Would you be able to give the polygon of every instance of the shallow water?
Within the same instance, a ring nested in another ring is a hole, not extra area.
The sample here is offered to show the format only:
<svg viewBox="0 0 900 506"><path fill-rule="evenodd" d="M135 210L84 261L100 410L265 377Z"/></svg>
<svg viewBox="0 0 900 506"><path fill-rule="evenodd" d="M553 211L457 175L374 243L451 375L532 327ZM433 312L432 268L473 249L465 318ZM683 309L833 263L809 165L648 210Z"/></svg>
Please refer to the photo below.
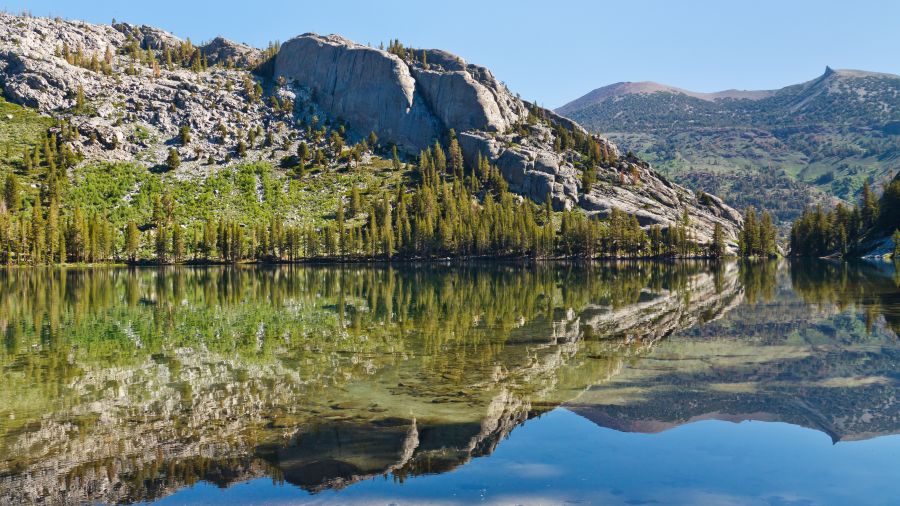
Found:
<svg viewBox="0 0 900 506"><path fill-rule="evenodd" d="M897 400L900 357L900 278L891 264L773 263L756 264L644 263L581 265L517 265L365 267L227 267L144 269L10 269L0 273L0 504L155 502L174 504L387 503L654 504L893 504L900 495L900 405Z"/></svg>

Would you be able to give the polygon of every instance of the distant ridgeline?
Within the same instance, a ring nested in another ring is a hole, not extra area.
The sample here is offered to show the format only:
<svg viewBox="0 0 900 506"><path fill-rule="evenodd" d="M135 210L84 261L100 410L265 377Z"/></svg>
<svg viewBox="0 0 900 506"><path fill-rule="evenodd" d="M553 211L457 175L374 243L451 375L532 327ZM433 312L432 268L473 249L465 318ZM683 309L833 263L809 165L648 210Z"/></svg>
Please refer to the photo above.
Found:
<svg viewBox="0 0 900 506"><path fill-rule="evenodd" d="M688 187L720 195L740 208L751 206L772 210L776 221L785 224L799 217L805 207L823 202L824 195L855 202L867 180L875 190L887 183L900 166L900 76L851 70L827 69L823 75L813 80L777 90L757 91L730 90L716 93L697 93L654 83L619 83L600 88L556 110L594 132L599 132L658 166L662 172Z"/></svg>
<svg viewBox="0 0 900 506"><path fill-rule="evenodd" d="M517 98L487 70L440 50L411 49L393 40L386 49L360 45L337 36L303 35L261 50L219 38L199 46L156 28L119 23L104 25L1 13L0 22L0 156L4 198L0 216L0 261L11 263L90 262L122 260L155 262L336 259L347 260L466 257L596 257L719 256L737 252L743 217L712 194L687 190L666 180L647 164L567 119Z"/></svg>

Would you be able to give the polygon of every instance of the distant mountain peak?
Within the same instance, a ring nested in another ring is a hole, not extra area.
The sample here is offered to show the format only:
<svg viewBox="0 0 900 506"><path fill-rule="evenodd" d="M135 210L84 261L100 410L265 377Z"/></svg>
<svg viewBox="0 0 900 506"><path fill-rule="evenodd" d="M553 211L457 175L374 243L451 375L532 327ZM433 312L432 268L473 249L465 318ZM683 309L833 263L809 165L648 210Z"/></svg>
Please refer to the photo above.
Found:
<svg viewBox="0 0 900 506"><path fill-rule="evenodd" d="M773 96L781 90L750 90L730 89L714 92L698 92L651 81L632 82L626 81L615 83L595 89L581 97L558 108L556 112L564 115L568 115L609 99L628 95L641 94L651 94L659 92L685 95L689 97L711 102L726 99L738 99L759 100ZM900 79L899 75L851 69L835 69L827 65L824 73L818 77L795 86L809 86L824 82L831 82L831 79L873 78Z"/></svg>
<svg viewBox="0 0 900 506"><path fill-rule="evenodd" d="M576 100L566 104L555 111L559 113L565 115L611 98L636 94L652 94L657 92L679 94L706 101L714 101L726 99L741 99L758 100L772 95L775 90L748 90L730 89L714 92L696 92L673 86L650 81L640 82L620 82L608 85L594 90Z"/></svg>

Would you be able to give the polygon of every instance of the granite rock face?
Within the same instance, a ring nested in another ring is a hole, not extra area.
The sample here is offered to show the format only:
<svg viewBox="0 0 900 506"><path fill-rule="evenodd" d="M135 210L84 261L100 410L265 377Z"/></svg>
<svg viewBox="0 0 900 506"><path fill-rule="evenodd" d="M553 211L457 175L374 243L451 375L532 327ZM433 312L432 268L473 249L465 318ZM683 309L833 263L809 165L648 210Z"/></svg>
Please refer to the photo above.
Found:
<svg viewBox="0 0 900 506"><path fill-rule="evenodd" d="M470 130L503 131L527 114L524 105L518 100L484 68L468 64L462 59L444 51L428 50L422 52L425 62L402 58L390 52L358 44L335 35L305 34L283 43L275 59L274 72L276 77L284 77L312 90L314 100L332 116L345 121L352 129L362 134L374 131L383 139L410 153L415 153L431 144L451 128L460 131Z"/></svg>
<svg viewBox="0 0 900 506"><path fill-rule="evenodd" d="M275 60L275 76L290 79L311 90L314 101L333 117L345 122L356 132L375 131L385 141L393 143L410 152L431 144L440 132L437 120L431 113L422 96L416 92L416 82L406 64L397 56L372 48L356 44L336 36L323 37L308 34L293 39L283 44Z"/></svg>
<svg viewBox="0 0 900 506"><path fill-rule="evenodd" d="M48 115L68 119L81 135L70 147L87 161L129 161L152 167L164 162L169 148L176 148L183 163L178 172L185 177L203 176L212 167L233 157L239 136L256 129L273 132L273 146L265 151L259 146L250 146L245 160L277 160L293 151L302 134L294 125L294 118L289 112L274 110L268 96L263 100L255 100L246 93L245 82L255 82L246 66L261 59L261 50L219 38L197 47L207 60L209 68L198 73L179 65L168 66L163 63L164 47L173 50L187 42L165 31L150 27L126 24L100 25L76 21L0 14L0 86L5 99ZM94 57L103 62L109 53L109 74L73 63L62 54L63 46L74 54L81 52L87 64ZM133 65L129 49L135 40L143 53L154 52L159 67L156 73L145 64ZM293 101L304 101L295 90L269 84L265 93ZM87 110L80 113L73 111L79 87L84 95ZM177 139L182 125L191 129L191 142L183 146Z"/></svg>
<svg viewBox="0 0 900 506"><path fill-rule="evenodd" d="M201 46L201 50L210 65L222 64L231 67L249 67L259 62L263 57L263 53L259 49L243 44L234 42L219 36Z"/></svg>

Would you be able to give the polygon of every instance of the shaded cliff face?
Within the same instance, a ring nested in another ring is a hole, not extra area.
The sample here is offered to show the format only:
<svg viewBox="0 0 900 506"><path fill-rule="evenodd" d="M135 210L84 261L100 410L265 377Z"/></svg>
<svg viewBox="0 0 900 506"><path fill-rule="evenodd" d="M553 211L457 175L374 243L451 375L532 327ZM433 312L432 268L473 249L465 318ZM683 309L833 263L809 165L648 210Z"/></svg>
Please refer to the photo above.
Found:
<svg viewBox="0 0 900 506"><path fill-rule="evenodd" d="M405 272L363 269L206 269L69 271L63 276L24 271L0 277L8 335L0 354L3 384L11 387L0 392L0 503L132 502L160 497L200 479L222 484L268 475L314 492L389 473L399 477L446 471L491 452L518 424L571 398L588 386L616 375L627 360L646 353L654 341L683 326L718 317L741 298L733 269L716 275L697 266L660 271L650 265L595 269L418 269ZM684 304L686 285L698 289L691 305ZM44 321L44 342L32 323ZM45 370L43 382L32 375Z"/></svg>
<svg viewBox="0 0 900 506"><path fill-rule="evenodd" d="M709 242L717 222L734 249L741 220L741 215L714 196L699 196L666 180L648 165L635 158L621 156L615 145L599 137L590 137L610 155L608 162L589 169L584 164L584 155L569 147L559 148L563 133L590 136L577 123L522 101L496 80L488 69L467 63L460 57L438 50L409 50L405 59L391 52L357 44L335 35L304 34L283 44L274 61L274 75L311 91L312 100L330 116L346 123L360 137L374 130L383 142L393 144L412 155L446 138L451 129L458 133L460 146L469 167L476 167L481 157L498 166L512 191L541 203L549 199L557 210L580 208L593 215L607 217L614 208L637 216L642 225L673 226L686 211L692 219L692 232L699 242ZM598 182L586 191L582 184L583 170L596 170Z"/></svg>
<svg viewBox="0 0 900 506"><path fill-rule="evenodd" d="M460 58L445 52L434 50L424 52L428 63L415 64L389 52L358 44L335 35L325 36L306 34L284 42L275 59L274 76L290 79L313 90L315 101L334 117L346 121L350 127L363 134L374 130L383 139L410 153L415 153L431 145L449 129L466 130L504 131L528 113L521 101L514 99L505 86L498 83L487 69L467 64Z"/></svg>

